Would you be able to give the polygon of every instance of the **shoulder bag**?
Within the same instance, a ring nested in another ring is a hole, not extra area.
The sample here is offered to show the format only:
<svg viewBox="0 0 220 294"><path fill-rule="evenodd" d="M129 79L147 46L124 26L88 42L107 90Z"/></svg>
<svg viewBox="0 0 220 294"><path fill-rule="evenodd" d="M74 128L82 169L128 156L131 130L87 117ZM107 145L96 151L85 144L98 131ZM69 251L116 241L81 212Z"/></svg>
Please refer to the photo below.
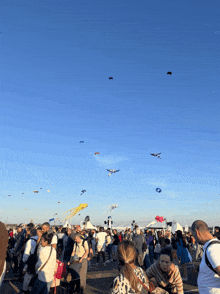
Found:
<svg viewBox="0 0 220 294"><path fill-rule="evenodd" d="M51 250L48 258L44 265L39 269L38 273L33 276L30 281L28 286L33 287L35 282L36 281L38 277L38 274L41 270L42 272L42 270L45 266L49 260L52 252L53 247L51 245Z"/></svg>

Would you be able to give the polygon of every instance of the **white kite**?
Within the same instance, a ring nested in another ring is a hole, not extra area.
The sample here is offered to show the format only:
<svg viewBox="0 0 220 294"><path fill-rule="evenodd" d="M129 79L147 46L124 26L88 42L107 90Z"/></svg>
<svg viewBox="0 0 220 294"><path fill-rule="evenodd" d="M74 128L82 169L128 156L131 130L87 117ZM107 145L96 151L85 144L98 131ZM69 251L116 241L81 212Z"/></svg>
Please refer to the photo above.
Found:
<svg viewBox="0 0 220 294"><path fill-rule="evenodd" d="M107 208L103 213L111 212L116 208L119 206L116 204L112 204L114 205L108 205L104 207L103 208L103 209L107 207Z"/></svg>

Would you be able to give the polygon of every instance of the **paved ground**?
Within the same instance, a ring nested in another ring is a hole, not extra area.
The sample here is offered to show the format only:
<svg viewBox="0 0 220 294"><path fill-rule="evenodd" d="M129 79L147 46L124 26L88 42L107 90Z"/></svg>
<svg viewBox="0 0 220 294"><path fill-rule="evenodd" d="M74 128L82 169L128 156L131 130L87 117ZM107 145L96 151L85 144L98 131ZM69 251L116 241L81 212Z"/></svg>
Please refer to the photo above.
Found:
<svg viewBox="0 0 220 294"><path fill-rule="evenodd" d="M87 278L87 284L85 294L103 294L108 293L111 285L115 277L118 275L117 262L108 263L105 268L101 262L98 268L95 265L95 260L92 261L92 266L90 271L88 271ZM22 293L22 283L16 280L13 280L14 276L10 271L5 279L0 294L7 294ZM198 293L197 285L196 280L197 282L197 272L193 269L192 264L188 264L188 281L184 283L184 293L188 294L193 293ZM61 289L60 294L65 294L69 293L65 290L66 285L61 281ZM17 291L9 284L10 282L16 287L18 288ZM68 277L66 282L70 282L70 277ZM181 273L183 271L180 269ZM199 263L193 263L198 264Z"/></svg>

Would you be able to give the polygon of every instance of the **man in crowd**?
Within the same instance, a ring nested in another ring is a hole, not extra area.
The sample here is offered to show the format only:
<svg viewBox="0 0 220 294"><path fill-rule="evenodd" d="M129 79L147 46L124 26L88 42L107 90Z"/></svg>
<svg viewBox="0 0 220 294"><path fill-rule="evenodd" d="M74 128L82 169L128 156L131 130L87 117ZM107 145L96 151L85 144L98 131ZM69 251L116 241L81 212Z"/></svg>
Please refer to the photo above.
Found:
<svg viewBox="0 0 220 294"><path fill-rule="evenodd" d="M42 234L49 232L50 228L50 224L48 222L44 222L46 223L43 223L42 228ZM53 238L52 239L51 246L56 250L58 239L56 235L54 234ZM52 229L51 232L53 233Z"/></svg>
<svg viewBox="0 0 220 294"><path fill-rule="evenodd" d="M140 230L138 227L136 230L136 234L133 238L133 242L138 253L138 262L140 266L143 266L143 253L142 248L144 241L145 243L144 237L140 234Z"/></svg>
<svg viewBox="0 0 220 294"><path fill-rule="evenodd" d="M116 251L117 253L117 247L119 243L119 238L117 232L117 231L115 228L113 231L113 240L112 247L113 261L117 261L117 256Z"/></svg>
<svg viewBox="0 0 220 294"><path fill-rule="evenodd" d="M216 237L216 239L217 237L219 241L220 239L220 227L219 226L215 226L215 230L214 234Z"/></svg>
<svg viewBox="0 0 220 294"><path fill-rule="evenodd" d="M80 287L81 293L83 293L85 289L86 285L86 279L88 263L87 259L89 252L89 248L88 243L87 241L82 239L80 234L78 232L75 236L75 243L73 249L72 256L78 255L77 256L79 257L79 263L83 264L82 265L79 271L80 281Z"/></svg>
<svg viewBox="0 0 220 294"><path fill-rule="evenodd" d="M99 262L100 256L101 255L102 255L104 266L105 264L105 257L106 241L107 234L108 233L104 232L104 228L102 227L101 226L98 235L97 233L96 239L98 255L97 256L97 265L96 263L97 267Z"/></svg>
<svg viewBox="0 0 220 294"><path fill-rule="evenodd" d="M0 288L5 275L6 269L6 254L8 243L8 235L7 230L5 226L1 221L0 223Z"/></svg>
<svg viewBox="0 0 220 294"><path fill-rule="evenodd" d="M197 219L192 225L191 229L193 236L198 243L203 246L204 253L201 261L199 273L197 282L198 282L199 293L201 294L216 293L220 293L220 243L218 239L213 237L209 231L207 224L203 221Z"/></svg>
<svg viewBox="0 0 220 294"><path fill-rule="evenodd" d="M14 274L18 275L17 274L18 270L18 265L20 262L22 256L21 251L24 241L24 234L22 229L22 225L20 225L16 227L17 231L17 235L15 236L15 240L16 242L13 251L14 271L13 269Z"/></svg>

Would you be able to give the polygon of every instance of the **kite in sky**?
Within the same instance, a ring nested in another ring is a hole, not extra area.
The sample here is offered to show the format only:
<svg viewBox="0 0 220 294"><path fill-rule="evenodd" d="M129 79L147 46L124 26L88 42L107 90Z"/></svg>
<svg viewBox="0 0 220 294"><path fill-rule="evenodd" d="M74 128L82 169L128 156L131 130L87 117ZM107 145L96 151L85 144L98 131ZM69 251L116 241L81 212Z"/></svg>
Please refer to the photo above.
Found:
<svg viewBox="0 0 220 294"><path fill-rule="evenodd" d="M95 155L100 154L99 152L96 152Z"/></svg>
<svg viewBox="0 0 220 294"><path fill-rule="evenodd" d="M51 218L53 219L49 219L49 222L55 220L55 218Z"/></svg>
<svg viewBox="0 0 220 294"><path fill-rule="evenodd" d="M81 204L77 207L71 209L65 212L64 215L69 212L71 212L65 217L64 217L63 221L67 221L67 220L72 218L74 216L80 211L84 209L89 205L87 204L83 203Z"/></svg>
<svg viewBox="0 0 220 294"><path fill-rule="evenodd" d="M40 191L33 191L34 193L38 193Z"/></svg>
<svg viewBox="0 0 220 294"><path fill-rule="evenodd" d="M109 80L113 80L113 77L109 77Z"/></svg>
<svg viewBox="0 0 220 294"><path fill-rule="evenodd" d="M51 190L47 190L48 194L50 191Z"/></svg>
<svg viewBox="0 0 220 294"><path fill-rule="evenodd" d="M156 216L155 219L158 221L156 222L161 222L161 224L164 220L165 219L161 216L160 218L160 216Z"/></svg>
<svg viewBox="0 0 220 294"><path fill-rule="evenodd" d="M84 141L80 141L79 143L84 143Z"/></svg>
<svg viewBox="0 0 220 294"><path fill-rule="evenodd" d="M80 195L83 195L86 191L87 190L82 190Z"/></svg>
<svg viewBox="0 0 220 294"><path fill-rule="evenodd" d="M162 153L154 153L150 155L157 157L161 159L160 154Z"/></svg>
<svg viewBox="0 0 220 294"><path fill-rule="evenodd" d="M12 195L7 195L10 196Z"/></svg>
<svg viewBox="0 0 220 294"><path fill-rule="evenodd" d="M116 204L112 204L114 205L108 205L104 207L103 208L103 209L107 207L107 209L103 212L105 213L109 211L110 212L111 212L116 208L119 206Z"/></svg>
<svg viewBox="0 0 220 294"><path fill-rule="evenodd" d="M109 172L111 172L107 175L109 176L114 173L121 171L119 170L112 169L114 170L105 169Z"/></svg>
<svg viewBox="0 0 220 294"><path fill-rule="evenodd" d="M156 192L161 193L163 191L159 188L156 188Z"/></svg>
<svg viewBox="0 0 220 294"><path fill-rule="evenodd" d="M59 201L58 203L60 203Z"/></svg>
<svg viewBox="0 0 220 294"><path fill-rule="evenodd" d="M168 75L172 75L172 72L167 72Z"/></svg>

